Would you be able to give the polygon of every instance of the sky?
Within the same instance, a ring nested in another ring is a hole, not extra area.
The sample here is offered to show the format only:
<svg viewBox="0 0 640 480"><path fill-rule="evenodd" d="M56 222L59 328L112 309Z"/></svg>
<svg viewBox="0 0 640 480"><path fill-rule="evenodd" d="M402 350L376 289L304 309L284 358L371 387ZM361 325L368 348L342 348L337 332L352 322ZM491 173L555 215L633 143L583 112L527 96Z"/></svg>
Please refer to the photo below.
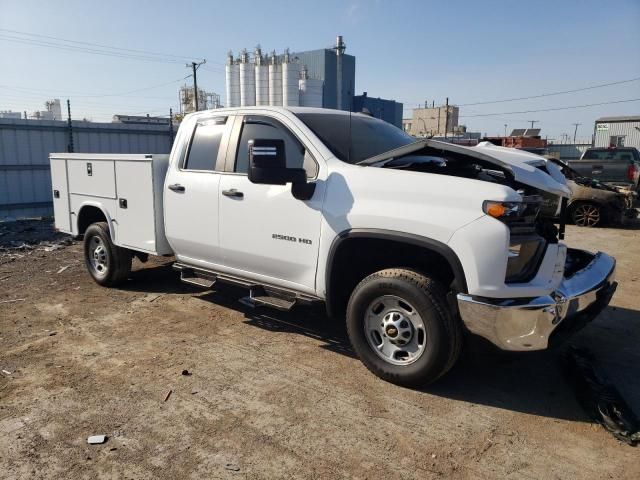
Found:
<svg viewBox="0 0 640 480"><path fill-rule="evenodd" d="M498 135L514 128L526 128L533 119L546 137L558 140L565 134L573 136L575 123L579 123L577 139L590 139L596 117L640 114L640 0L565 0L529 2L459 0L455 2L386 0L260 1L177 1L70 0L64 1L0 0L0 110L31 111L44 109L44 102L49 98L71 99L72 117L109 121L114 113L167 115L170 107L176 110L179 85L192 82L185 62L207 60L198 72L198 86L224 96L224 64L227 52L261 45L264 51L301 51L333 46L336 35L343 35L348 53L356 57L356 93L404 102L404 117L411 117L411 108L425 102L460 104L460 123L483 134ZM86 51L104 49L74 42L71 49L59 48L60 41L35 35L128 49L123 56L108 56ZM525 100L467 105L571 90L633 79L638 80L590 90ZM542 112L512 113L600 103L605 105ZM130 51L160 52L149 61L150 54Z"/></svg>

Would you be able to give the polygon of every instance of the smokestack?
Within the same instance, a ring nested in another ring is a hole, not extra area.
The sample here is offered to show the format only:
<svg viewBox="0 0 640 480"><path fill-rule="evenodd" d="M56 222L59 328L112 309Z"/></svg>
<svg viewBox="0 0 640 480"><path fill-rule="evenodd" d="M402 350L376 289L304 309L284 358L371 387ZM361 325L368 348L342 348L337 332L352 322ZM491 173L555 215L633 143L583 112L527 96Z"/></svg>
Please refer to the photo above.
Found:
<svg viewBox="0 0 640 480"><path fill-rule="evenodd" d="M336 41L336 46L333 48L336 50L337 60L337 83L336 81L337 89L337 109L343 109L342 93L343 65L343 57L346 46L341 35L338 35Z"/></svg>

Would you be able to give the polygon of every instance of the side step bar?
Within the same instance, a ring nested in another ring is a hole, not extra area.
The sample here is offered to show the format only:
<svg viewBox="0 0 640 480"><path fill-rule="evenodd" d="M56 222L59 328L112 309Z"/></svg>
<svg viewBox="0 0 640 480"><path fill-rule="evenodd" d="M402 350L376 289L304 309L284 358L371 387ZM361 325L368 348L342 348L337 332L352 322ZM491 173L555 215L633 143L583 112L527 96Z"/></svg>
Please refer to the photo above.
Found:
<svg viewBox="0 0 640 480"><path fill-rule="evenodd" d="M250 289L250 295L239 300L241 303L252 308L263 306L271 307L283 311L289 311L295 306L298 300L295 295L287 295L273 292L269 293L262 287L254 287Z"/></svg>
<svg viewBox="0 0 640 480"><path fill-rule="evenodd" d="M244 297L239 301L245 305L253 308L263 306L271 307L279 310L288 311L292 309L295 305L302 303L308 304L323 301L320 298L310 295L280 287L260 284L247 279L209 270L178 263L174 263L173 268L181 273L181 281L202 288L209 289L218 281L246 288L248 288L250 293L248 297Z"/></svg>

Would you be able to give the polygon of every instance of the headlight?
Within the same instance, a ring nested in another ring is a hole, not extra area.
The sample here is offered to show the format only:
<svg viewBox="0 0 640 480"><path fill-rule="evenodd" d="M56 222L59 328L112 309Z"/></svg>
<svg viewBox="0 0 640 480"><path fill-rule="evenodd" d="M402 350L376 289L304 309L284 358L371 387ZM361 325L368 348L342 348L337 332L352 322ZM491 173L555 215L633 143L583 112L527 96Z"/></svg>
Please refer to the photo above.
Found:
<svg viewBox="0 0 640 480"><path fill-rule="evenodd" d="M488 215L503 221L527 217L536 217L542 203L542 197L538 196L528 196L523 199L523 201L509 202L485 200L482 207L484 213Z"/></svg>

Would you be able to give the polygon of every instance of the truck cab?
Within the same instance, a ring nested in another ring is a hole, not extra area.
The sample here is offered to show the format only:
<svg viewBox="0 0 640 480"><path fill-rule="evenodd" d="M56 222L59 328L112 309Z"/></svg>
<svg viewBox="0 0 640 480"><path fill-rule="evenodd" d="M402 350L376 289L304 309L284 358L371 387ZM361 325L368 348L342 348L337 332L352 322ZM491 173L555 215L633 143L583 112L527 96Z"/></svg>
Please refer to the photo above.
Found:
<svg viewBox="0 0 640 480"><path fill-rule="evenodd" d="M132 161L116 156L98 158L91 154L51 154L57 228L84 237L85 261L92 278L103 286L115 286L128 279L132 256L173 255L182 280L207 289L222 281L248 288L247 305L288 310L301 303L324 302L331 317L344 318L353 348L370 370L382 378L405 386L434 382L456 363L465 333L480 335L504 350L524 351L545 349L555 332L588 322L607 305L615 289L615 259L601 252L594 254L571 249L562 243L566 206L570 191L559 169L535 155L492 146L469 148L426 139L416 140L395 127L368 115L314 108L250 107L213 110L189 115L182 122L169 157L140 156L136 172L119 164Z"/></svg>

